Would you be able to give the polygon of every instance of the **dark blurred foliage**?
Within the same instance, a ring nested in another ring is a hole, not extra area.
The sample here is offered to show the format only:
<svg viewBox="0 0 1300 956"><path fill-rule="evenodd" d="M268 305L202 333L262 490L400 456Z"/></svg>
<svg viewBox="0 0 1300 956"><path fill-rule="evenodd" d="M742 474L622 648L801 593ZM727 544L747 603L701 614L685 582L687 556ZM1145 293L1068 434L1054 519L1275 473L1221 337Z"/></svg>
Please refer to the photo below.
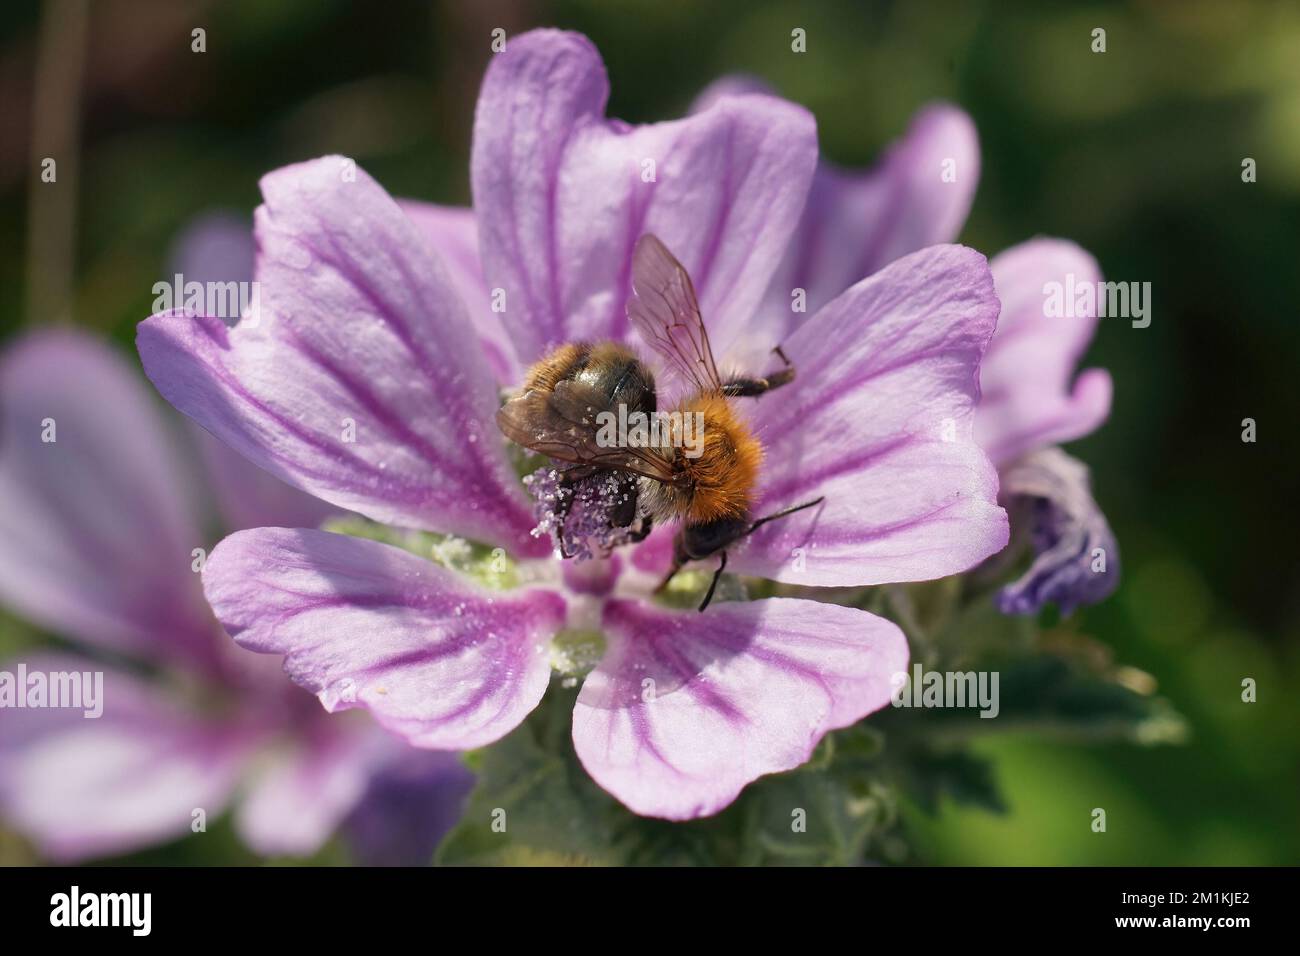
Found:
<svg viewBox="0 0 1300 956"><path fill-rule="evenodd" d="M708 81L731 70L754 73L816 112L824 154L845 165L867 165L929 99L951 99L973 114L983 144L982 184L962 240L989 254L1038 233L1071 237L1097 255L1107 278L1153 284L1153 322L1143 330L1106 318L1085 364L1109 367L1117 385L1111 421L1072 450L1087 462L1124 554L1119 594L1060 628L1071 641L1090 637L1144 682L1149 674L1190 725L1186 745L1145 748L1132 743L1048 742L1020 723L975 744L1000 786L1003 816L938 800L936 817L917 804L901 811L926 860L942 862L1287 863L1299 859L1300 574L1295 503L1300 496L1300 453L1288 429L1296 426L1300 227L1300 6L1278 2L1017 3L695 2L652 0L521 3L306 0L100 0L87 4L8 1L0 15L0 325L6 341L24 324L68 317L131 348L135 324L148 313L171 239L194 215L219 207L252 214L260 173L329 151L352 155L393 193L448 203L468 202L467 157L474 101L493 29L558 25L587 32L601 49L612 76L611 113L636 122L677 116ZM57 154L64 201L40 194L39 158ZM180 862L213 859L192 842L145 858ZM36 639L18 623L0 619L0 651ZM1091 833L1088 813L1107 807L1108 834ZM1258 680L1259 703L1240 702L1241 678ZM791 28L807 30L808 53L791 53ZM207 53L190 52L192 28L207 29ZM1258 443L1240 441L1244 417L1258 420ZM1107 29L1107 52L1090 52L1093 28ZM1258 183L1242 183L1243 158L1257 160ZM23 857L12 838L0 838L0 859Z"/></svg>

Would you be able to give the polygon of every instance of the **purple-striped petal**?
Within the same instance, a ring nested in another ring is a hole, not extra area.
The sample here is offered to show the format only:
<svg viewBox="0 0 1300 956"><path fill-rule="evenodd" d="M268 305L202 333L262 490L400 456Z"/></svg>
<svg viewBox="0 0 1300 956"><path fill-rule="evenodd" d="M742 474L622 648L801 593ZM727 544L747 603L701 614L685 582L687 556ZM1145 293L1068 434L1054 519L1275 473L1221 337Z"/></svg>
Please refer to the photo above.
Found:
<svg viewBox="0 0 1300 956"><path fill-rule="evenodd" d="M498 315L492 311L479 260L477 228L472 209L442 206L415 200L398 200L398 204L444 264L448 278L467 307L471 319L477 327L489 361L502 386L513 386L522 378L512 346L505 334ZM212 282L247 281L253 278L255 250L251 223L228 211L214 211L193 219L175 240L169 253L167 280L180 273L186 282Z"/></svg>
<svg viewBox="0 0 1300 956"><path fill-rule="evenodd" d="M490 294L483 275L479 252L478 229L473 210L468 208L448 207L411 200L401 200L399 204L446 267L448 276L467 308L470 318L477 330L489 362L501 386L512 388L522 380L522 371L515 353L515 349L502 324L500 314L493 311Z"/></svg>
<svg viewBox="0 0 1300 956"><path fill-rule="evenodd" d="M856 586L936 578L963 571L1004 547L1008 539L1007 516L996 503L997 474L971 435L978 363L994 327L998 306L986 260L962 246L937 246L912 254L852 287L801 327L782 347L797 369L795 382L751 405L754 430L766 447L755 518L825 496L820 505L765 525L734 551L729 569L783 581L822 586Z"/></svg>
<svg viewBox="0 0 1300 956"><path fill-rule="evenodd" d="M1109 415L1112 392L1111 376L1103 369L1090 369L1075 377L1076 365L1092 339L1097 323L1097 310L1084 299L1067 300L1069 290L1100 282L1101 274L1094 258L1072 242L1040 237L1010 248L991 260L991 269L1002 306L998 326L981 367L982 397L976 420L976 436L999 467L1030 450L1079 438L1096 429ZM1062 315L1049 314L1049 283L1060 283Z"/></svg>
<svg viewBox="0 0 1300 956"><path fill-rule="evenodd" d="M361 707L369 710L384 727L416 745L436 749L466 749L490 743L511 730L537 705L547 685L550 671L545 645L564 622L565 604L557 594L543 591L486 592L438 565L391 546L326 532L267 528L240 532L225 539L211 554L203 574L206 596L227 632L245 649L285 655L285 670L297 684L315 694L329 712Z"/></svg>
<svg viewBox="0 0 1300 956"><path fill-rule="evenodd" d="M826 731L849 725L889 703L892 675L906 671L908 652L905 638L893 623L859 610L798 599L715 604L706 613L674 612L635 602L611 602L603 618L610 643L605 658L586 680L574 711L573 737L578 756L593 779L638 814L681 820L709 815L727 806L749 782L764 774L791 769L805 762Z"/></svg>
<svg viewBox="0 0 1300 956"><path fill-rule="evenodd" d="M1118 545L1102 511L1092 497L1088 468L1056 447L1033 452L1002 470L1002 498L1017 517L1017 529L1024 527L1033 550L1033 562L1021 577L998 594L998 609L1007 614L1033 614L1049 603L1056 603L1062 615L1069 615L1077 606L1095 604L1109 596L1118 585L1120 571Z"/></svg>
<svg viewBox="0 0 1300 956"><path fill-rule="evenodd" d="M371 178L340 157L328 157L269 173L261 182L265 203L256 213L261 319L228 329L220 320L174 313L155 315L141 324L137 341L146 372L168 400L240 453L278 477L333 504L380 521L460 534L527 554L544 554L547 545L528 535L533 523L524 492L506 461L504 446L492 423L499 401L495 382L452 284L414 225Z"/></svg>
<svg viewBox="0 0 1300 956"><path fill-rule="evenodd" d="M208 484L215 498L227 531L264 526L314 527L338 509L289 485L234 452L203 429L193 427L189 430L198 446ZM251 223L228 211L216 211L194 218L174 241L168 256L168 282L179 273L183 282L214 283L248 282L253 279L256 248ZM227 317L227 323L233 325L238 317Z"/></svg>
<svg viewBox="0 0 1300 956"><path fill-rule="evenodd" d="M60 331L31 337L10 348L0 362L0 600L40 626L94 646L208 666L215 662L218 643L192 564L192 549L203 546L190 501L183 496L183 472L159 412L146 386L114 352L90 337Z"/></svg>
<svg viewBox="0 0 1300 956"><path fill-rule="evenodd" d="M609 85L599 54L585 36L540 29L513 39L488 69L477 107L471 173L487 285L505 291L503 320L523 362L535 360L549 345L580 339L624 338L628 328L625 310L633 245L644 232L657 234L689 270L719 355L750 319L799 218L816 161L815 123L804 109L766 95L720 99L713 108L680 121L636 127L604 117Z"/></svg>
<svg viewBox="0 0 1300 956"><path fill-rule="evenodd" d="M247 784L247 792L235 815L236 828L245 843L264 856L307 856L319 850L361 800L368 786L377 744L375 737L384 734L378 728L354 725L345 718L323 718L313 722L279 748L268 753L261 769Z"/></svg>
<svg viewBox="0 0 1300 956"><path fill-rule="evenodd" d="M797 266L794 277L809 290L814 309L857 281L901 257L931 245L951 242L961 233L980 179L980 157L977 133L969 114L950 104L936 103L919 110L904 137L890 146L876 167L863 174L838 170L824 163L816 195L803 219L808 229L799 236L815 245L810 249L796 249L793 256Z"/></svg>
<svg viewBox="0 0 1300 956"><path fill-rule="evenodd" d="M819 163L802 218L760 309L760 324L767 338L783 339L819 309L856 282L897 259L928 246L952 242L960 233L974 198L980 175L979 141L971 117L955 106L938 102L919 110L905 136L890 146L875 167L864 171L845 170L825 161ZM796 289L805 290L805 312L793 309Z"/></svg>
<svg viewBox="0 0 1300 956"><path fill-rule="evenodd" d="M197 717L145 683L90 659L67 655L44 655L25 661L29 672L104 672L102 716L86 719L81 709L5 710L0 722L0 815L8 825L30 838L48 859L64 863L131 851L190 833L195 810L203 810L210 824L225 808L255 739L238 724ZM0 669L16 674L18 662L10 659Z"/></svg>

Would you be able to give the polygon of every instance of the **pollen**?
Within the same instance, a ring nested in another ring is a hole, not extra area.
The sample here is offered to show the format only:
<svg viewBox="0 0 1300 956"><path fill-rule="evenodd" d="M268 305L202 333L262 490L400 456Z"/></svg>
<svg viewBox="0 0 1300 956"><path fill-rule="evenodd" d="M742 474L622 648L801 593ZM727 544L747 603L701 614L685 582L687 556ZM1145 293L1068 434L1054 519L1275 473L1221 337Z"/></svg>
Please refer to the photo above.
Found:
<svg viewBox="0 0 1300 956"><path fill-rule="evenodd" d="M534 513L538 523L531 533L535 537L550 536L559 557L567 556L582 561L610 551L629 540L628 528L611 527L611 517L616 507L627 502L629 491L614 473L600 474L573 484L566 483L560 470L547 466L522 479L535 500Z"/></svg>

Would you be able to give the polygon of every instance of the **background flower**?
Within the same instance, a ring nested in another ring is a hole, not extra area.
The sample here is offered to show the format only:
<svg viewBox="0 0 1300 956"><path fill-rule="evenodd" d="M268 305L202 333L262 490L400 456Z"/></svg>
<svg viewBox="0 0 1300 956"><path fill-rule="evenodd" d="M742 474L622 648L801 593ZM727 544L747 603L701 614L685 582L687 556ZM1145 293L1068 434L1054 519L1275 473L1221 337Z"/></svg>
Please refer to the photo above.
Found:
<svg viewBox="0 0 1300 956"><path fill-rule="evenodd" d="M979 152L974 123L961 109L940 102L918 112L906 134L868 171L846 171L821 161L795 237L770 288L759 322L782 340L802 324L807 312L893 260L932 243L952 241L961 229L980 177ZM1095 260L1071 241L1035 238L1002 252L991 264L1001 306L997 327L979 371L981 389L975 437L1001 469L1029 453L1087 435L1107 418L1111 401L1111 377L1104 369L1089 369L1074 380L1075 367L1097 326L1097 307L1076 309L1073 297L1062 315L1051 315L1046 307L1050 285L1069 290L1097 285L1102 278ZM1051 600L1067 613L1080 603L1094 603L1112 594L1119 581L1119 550L1078 464L1063 455L1046 455L1029 468L1005 474L1002 501L1015 504L1023 527L1012 547L1029 543L1035 554L1033 566L999 595L998 606L1008 613L1033 614ZM731 97L767 90L760 80L730 76L712 84L695 102L698 111ZM1011 553L990 566L1002 570L1010 565ZM1049 463L1059 472L1054 480L1042 480ZM1037 480L1005 482L1032 472Z"/></svg>
<svg viewBox="0 0 1300 956"><path fill-rule="evenodd" d="M234 802L236 829L254 851L268 855L312 855L365 799L374 773L390 775L400 766L423 767L418 796L444 832L469 787L470 775L449 755L413 751L365 724L328 719L309 696L283 683L274 662L234 650L205 605L194 566L212 545L195 489L204 484L181 434L163 423L143 385L112 351L85 336L52 332L17 343L0 361L0 396L5 444L0 470L0 600L77 647L75 651L25 654L5 661L2 670L104 672L103 716L87 720L80 709L6 710L0 724L0 818L29 837L49 859L68 861L131 851L189 833L199 810L204 828ZM243 511L299 524L317 523L329 512L324 504L283 486L258 504L260 490L274 483L218 447L208 448L209 459L224 462L208 474ZM361 849L370 860L383 860L384 843ZM441 833L422 834L426 860ZM357 834L380 839L379 829L370 824ZM54 441L42 440L49 421ZM403 863L417 846L408 841Z"/></svg>

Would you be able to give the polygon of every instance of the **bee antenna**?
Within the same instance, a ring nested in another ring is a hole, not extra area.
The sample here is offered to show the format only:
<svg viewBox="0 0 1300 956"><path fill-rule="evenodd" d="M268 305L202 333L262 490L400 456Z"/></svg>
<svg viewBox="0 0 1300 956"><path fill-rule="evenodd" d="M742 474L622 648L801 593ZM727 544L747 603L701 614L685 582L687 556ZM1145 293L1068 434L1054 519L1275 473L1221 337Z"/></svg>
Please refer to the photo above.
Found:
<svg viewBox="0 0 1300 956"><path fill-rule="evenodd" d="M742 536L748 536L766 523L788 516L802 510L808 509L824 502L825 497L821 496L813 500L783 510L759 519L753 522Z"/></svg>

